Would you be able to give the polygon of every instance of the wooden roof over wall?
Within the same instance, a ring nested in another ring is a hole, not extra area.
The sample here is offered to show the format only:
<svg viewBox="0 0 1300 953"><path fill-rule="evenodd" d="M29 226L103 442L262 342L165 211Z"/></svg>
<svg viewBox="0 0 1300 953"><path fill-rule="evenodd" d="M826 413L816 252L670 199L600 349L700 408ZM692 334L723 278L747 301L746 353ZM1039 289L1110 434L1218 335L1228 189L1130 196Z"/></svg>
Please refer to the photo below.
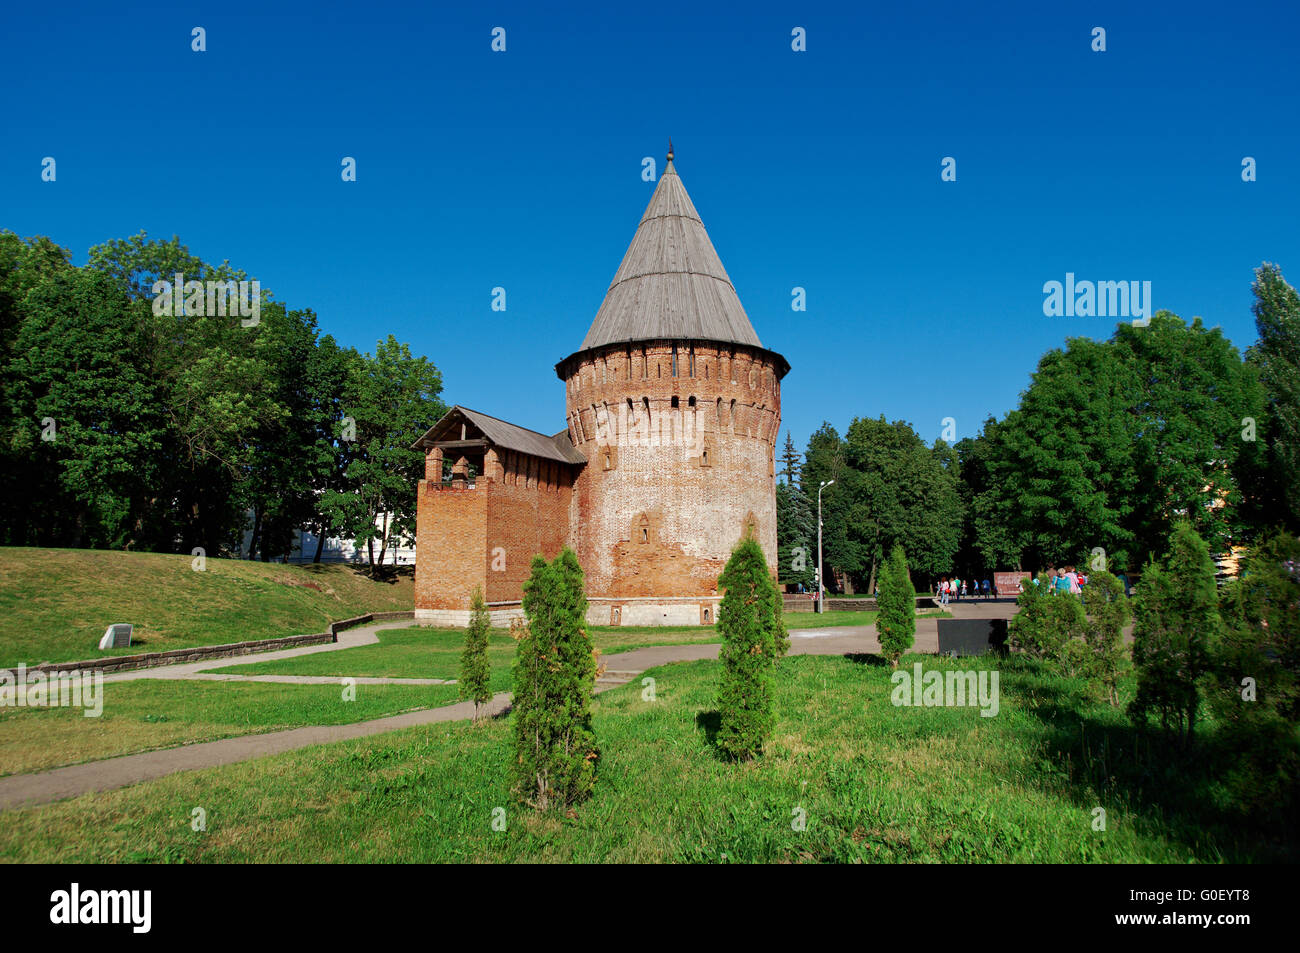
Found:
<svg viewBox="0 0 1300 953"><path fill-rule="evenodd" d="M462 424L466 424L481 434L492 446L558 462L572 464L586 464L586 457L574 448L568 436L567 430L553 436L548 436L461 406L456 404L414 444L413 448L427 450L443 442L459 442Z"/></svg>

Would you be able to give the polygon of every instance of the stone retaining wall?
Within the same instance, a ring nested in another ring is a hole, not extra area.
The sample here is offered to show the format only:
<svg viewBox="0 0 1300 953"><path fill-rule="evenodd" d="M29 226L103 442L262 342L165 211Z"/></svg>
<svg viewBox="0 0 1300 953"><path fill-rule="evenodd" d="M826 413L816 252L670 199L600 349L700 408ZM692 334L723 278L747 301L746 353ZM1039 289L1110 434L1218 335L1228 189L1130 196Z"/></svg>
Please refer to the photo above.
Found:
<svg viewBox="0 0 1300 953"><path fill-rule="evenodd" d="M329 632L299 635L218 645L198 646L161 652L115 656L61 663L47 663L27 668L28 672L70 672L96 670L106 673L187 663L336 642L338 632L368 623L414 618L412 611L369 614L331 623ZM16 679L16 670L9 669L10 674Z"/></svg>

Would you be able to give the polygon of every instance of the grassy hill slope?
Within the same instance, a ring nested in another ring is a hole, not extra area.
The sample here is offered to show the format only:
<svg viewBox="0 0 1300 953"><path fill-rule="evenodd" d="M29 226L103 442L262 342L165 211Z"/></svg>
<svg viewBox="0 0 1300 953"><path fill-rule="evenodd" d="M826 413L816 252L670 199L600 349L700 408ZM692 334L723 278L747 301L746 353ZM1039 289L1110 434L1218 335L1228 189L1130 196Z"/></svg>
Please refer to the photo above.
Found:
<svg viewBox="0 0 1300 953"><path fill-rule="evenodd" d="M0 666L92 658L101 655L145 652L325 631L330 621L373 611L410 610L413 606L413 582L409 574L378 582L352 566L301 566L207 558L205 572L194 572L190 556L124 552L0 547ZM133 623L133 647L101 653L95 646L109 623Z"/></svg>

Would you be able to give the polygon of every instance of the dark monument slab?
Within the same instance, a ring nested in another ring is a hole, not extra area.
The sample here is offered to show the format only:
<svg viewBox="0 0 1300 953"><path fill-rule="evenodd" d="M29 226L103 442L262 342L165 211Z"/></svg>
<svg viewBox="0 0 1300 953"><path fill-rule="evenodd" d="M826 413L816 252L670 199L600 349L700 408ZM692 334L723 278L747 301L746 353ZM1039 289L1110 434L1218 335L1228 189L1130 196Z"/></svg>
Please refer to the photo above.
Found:
<svg viewBox="0 0 1300 953"><path fill-rule="evenodd" d="M953 654L961 656L981 655L991 651L1001 655L1006 653L1008 640L1007 619L938 619L937 624L939 654Z"/></svg>

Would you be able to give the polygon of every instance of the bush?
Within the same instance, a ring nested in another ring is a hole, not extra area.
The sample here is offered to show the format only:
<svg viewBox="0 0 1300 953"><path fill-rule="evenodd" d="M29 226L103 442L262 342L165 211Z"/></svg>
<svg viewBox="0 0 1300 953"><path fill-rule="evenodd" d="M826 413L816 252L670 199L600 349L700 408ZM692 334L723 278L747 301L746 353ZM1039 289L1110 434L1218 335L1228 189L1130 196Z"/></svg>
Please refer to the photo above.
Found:
<svg viewBox="0 0 1300 953"><path fill-rule="evenodd" d="M516 791L524 802L542 811L570 806L588 797L593 787L599 754L591 723L590 704L596 676L596 659L585 627L586 601L581 568L574 553L566 546L551 564L538 555L533 559L530 577L523 586L523 608L529 623L520 636L514 668L514 707Z"/></svg>
<svg viewBox="0 0 1300 953"><path fill-rule="evenodd" d="M1137 674L1137 693L1128 710L1136 722L1144 725L1152 714L1158 717L1163 728L1175 734L1180 744L1186 747L1193 737L1205 681L1211 670L1211 653L1217 643L1221 625L1217 604L1215 568L1205 543L1186 521L1178 523L1171 534L1169 554L1165 565L1150 564L1143 576L1134 601L1135 618L1133 659Z"/></svg>
<svg viewBox="0 0 1300 953"><path fill-rule="evenodd" d="M780 598L770 576L761 546L748 536L734 550L718 581L719 588L724 591L719 608L717 625L722 641L720 656L722 671L718 702L720 719L717 735L718 748L728 759L745 760L759 755L775 724L770 679L778 648L778 633L785 634L779 615Z"/></svg>
<svg viewBox="0 0 1300 953"><path fill-rule="evenodd" d="M467 629L465 645L462 655L459 682L459 693L461 698L473 701L475 705L474 722L479 722L479 708L491 700L492 694L489 687L490 669L487 654L488 640L491 623L490 618L483 596L481 587L477 587L472 597L470 622Z"/></svg>
<svg viewBox="0 0 1300 953"><path fill-rule="evenodd" d="M1279 533L1262 541L1245 559L1240 579L1223 587L1219 603L1225 631L1217 659L1216 681L1210 704L1229 748L1236 754L1238 766L1228 781L1238 801L1248 809L1274 813L1294 824L1294 811L1300 780L1300 743L1296 740L1300 717L1300 539Z"/></svg>
<svg viewBox="0 0 1300 953"><path fill-rule="evenodd" d="M882 654L896 670L900 657L914 644L915 622L915 591L910 580L904 551L901 545L896 544L882 568L879 584L877 630Z"/></svg>
<svg viewBox="0 0 1300 953"><path fill-rule="evenodd" d="M1079 601L1071 597L1051 594L1049 577L1040 575L1040 585L1027 584L1017 600L1020 610L1007 626L1013 648L1029 655L1049 662L1058 670L1069 675L1083 665L1084 657L1081 644L1076 646L1086 632L1086 618Z"/></svg>
<svg viewBox="0 0 1300 953"><path fill-rule="evenodd" d="M1099 685L1102 693L1113 707L1119 704L1118 683L1128 661L1122 633L1130 615L1129 605L1122 584L1117 577L1106 571L1096 571L1089 575L1088 582L1082 589L1082 607L1086 616L1085 641L1087 650L1084 663L1084 674Z"/></svg>

